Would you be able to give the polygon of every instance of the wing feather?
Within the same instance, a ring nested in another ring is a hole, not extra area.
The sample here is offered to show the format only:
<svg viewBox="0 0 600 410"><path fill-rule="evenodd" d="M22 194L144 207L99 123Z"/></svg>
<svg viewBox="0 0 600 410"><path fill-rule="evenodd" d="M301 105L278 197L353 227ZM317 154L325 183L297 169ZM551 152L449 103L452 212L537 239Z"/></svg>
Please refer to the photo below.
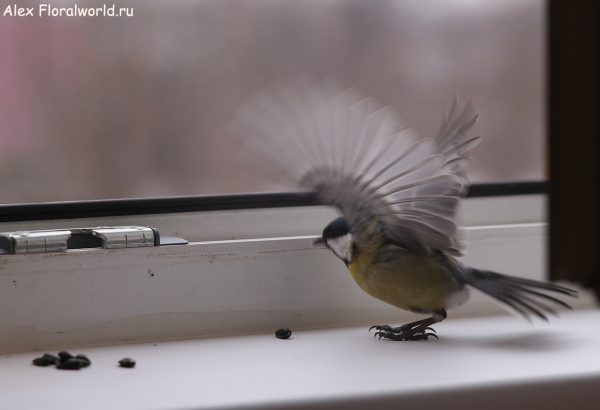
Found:
<svg viewBox="0 0 600 410"><path fill-rule="evenodd" d="M237 114L233 122L237 135L244 137L244 147L250 156L262 164L269 163L268 169L295 182L297 186L311 189L322 204L338 206L349 225L358 246L364 246L377 237L412 252L427 253L437 249L455 255L461 255L467 246L460 228L460 203L471 182L466 171L470 158L467 153L481 141L479 137L464 139L478 119L471 102L460 108L456 97L444 115L437 138L418 139L413 131L407 128L392 108L383 106L372 98L364 98L353 88L344 91L333 79L312 87L305 81L298 80L288 83L276 83L252 97Z"/></svg>

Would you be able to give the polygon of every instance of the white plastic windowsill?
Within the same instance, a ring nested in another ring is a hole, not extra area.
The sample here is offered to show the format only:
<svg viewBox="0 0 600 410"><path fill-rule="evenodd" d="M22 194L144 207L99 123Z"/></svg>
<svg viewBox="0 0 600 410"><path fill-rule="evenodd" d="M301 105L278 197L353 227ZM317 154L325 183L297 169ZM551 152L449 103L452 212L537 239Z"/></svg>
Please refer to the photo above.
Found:
<svg viewBox="0 0 600 410"><path fill-rule="evenodd" d="M367 325L384 319L394 325L419 318L371 299L354 284L344 266L329 251L312 248L312 238L336 215L330 208L312 207L50 221L37 221L0 224L0 231L115 225L143 225L157 227L163 235L181 236L195 243L188 246L111 251L103 250L47 255L14 255L0 259L0 352L30 352L0 355L0 409L82 409L325 408L363 409L382 408L439 409L598 409L594 402L600 383L600 313L593 311L568 312L546 324L531 325L510 316L481 316L499 314L492 304L475 293L466 305L449 313L449 319L435 326L442 340L423 342L376 341L366 333ZM544 277L546 254L545 196L530 196L468 199L465 203L471 246L463 261L473 266L540 280ZM30 365L38 349L63 350L88 354L94 365L80 371L63 371ZM272 331L285 325L295 330L291 340L274 339ZM135 369L118 369L116 361L129 355L139 362ZM592 299L585 293L575 306L592 306ZM334 326L340 329L315 330Z"/></svg>
<svg viewBox="0 0 600 410"><path fill-rule="evenodd" d="M364 326L331 330L296 331L289 340L279 340L270 334L78 349L71 353L85 353L93 362L91 367L77 371L64 371L33 366L30 361L40 353L24 353L1 356L0 361L0 409L188 409L259 408L370 409L375 408L462 409L597 409L597 392L600 385L600 311L564 312L548 324L536 322L533 326L512 316L459 319L451 318L435 326L441 339L422 342L393 342L374 339ZM117 361L126 356L132 357L138 362L134 369L117 368Z"/></svg>

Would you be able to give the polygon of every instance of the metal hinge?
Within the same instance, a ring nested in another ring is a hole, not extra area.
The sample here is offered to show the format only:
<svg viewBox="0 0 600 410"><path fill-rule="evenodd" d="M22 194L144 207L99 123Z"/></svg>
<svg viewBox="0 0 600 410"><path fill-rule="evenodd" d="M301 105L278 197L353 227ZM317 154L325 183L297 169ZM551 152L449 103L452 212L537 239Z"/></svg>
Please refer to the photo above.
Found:
<svg viewBox="0 0 600 410"><path fill-rule="evenodd" d="M22 254L56 252L63 252L69 249L97 248L114 249L186 244L188 243L185 239L173 237L161 237L157 229L150 227L128 226L112 227L81 228L14 232L0 233L0 254Z"/></svg>

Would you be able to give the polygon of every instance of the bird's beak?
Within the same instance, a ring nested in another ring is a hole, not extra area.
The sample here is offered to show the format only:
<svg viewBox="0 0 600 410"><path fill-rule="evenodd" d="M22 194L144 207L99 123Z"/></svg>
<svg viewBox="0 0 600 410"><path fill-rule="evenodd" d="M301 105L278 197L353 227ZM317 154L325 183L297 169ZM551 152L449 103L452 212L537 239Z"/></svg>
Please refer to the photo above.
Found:
<svg viewBox="0 0 600 410"><path fill-rule="evenodd" d="M320 247L325 245L325 241L324 241L323 237L319 237L313 241L313 246L318 246Z"/></svg>

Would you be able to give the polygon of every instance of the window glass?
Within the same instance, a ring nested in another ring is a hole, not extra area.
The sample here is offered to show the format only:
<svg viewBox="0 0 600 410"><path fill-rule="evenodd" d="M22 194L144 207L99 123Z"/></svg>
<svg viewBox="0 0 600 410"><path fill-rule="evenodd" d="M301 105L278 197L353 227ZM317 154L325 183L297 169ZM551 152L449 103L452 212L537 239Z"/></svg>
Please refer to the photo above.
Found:
<svg viewBox="0 0 600 410"><path fill-rule="evenodd" d="M472 97L482 117L471 133L485 138L474 151L471 175L476 182L545 179L544 116L544 4L542 0L439 0L378 1L314 0L177 1L119 0L112 9L121 17L111 16L109 3L82 1L57 1L50 4L58 13L33 2L18 2L16 8L32 9L32 16L18 16L13 3L3 5L0 29L0 203L8 203L251 192L279 189L263 183L234 159L235 145L227 134L227 126L238 105L253 92L275 80L307 75L319 80L333 75L345 86L356 86L362 93L396 107L405 121L422 136L435 136L444 108L450 104L455 93L464 101ZM67 16L92 7L94 16Z"/></svg>

